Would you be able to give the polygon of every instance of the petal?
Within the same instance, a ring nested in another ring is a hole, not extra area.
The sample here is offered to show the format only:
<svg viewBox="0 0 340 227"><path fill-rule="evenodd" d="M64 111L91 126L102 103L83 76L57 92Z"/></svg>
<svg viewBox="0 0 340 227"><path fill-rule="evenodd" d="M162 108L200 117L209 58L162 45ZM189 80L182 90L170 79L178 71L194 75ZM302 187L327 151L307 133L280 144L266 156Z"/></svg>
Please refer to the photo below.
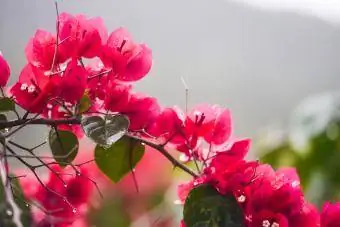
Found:
<svg viewBox="0 0 340 227"><path fill-rule="evenodd" d="M2 87L6 86L10 75L10 68L7 62L3 57L0 51L0 87Z"/></svg>
<svg viewBox="0 0 340 227"><path fill-rule="evenodd" d="M128 105L121 113L127 115L130 121L130 130L139 130L144 129L154 122L154 121L159 114L160 112L160 108L156 99L152 97L142 96L144 95L138 94L132 94Z"/></svg>
<svg viewBox="0 0 340 227"><path fill-rule="evenodd" d="M221 108L216 108L215 106L214 110L216 111L216 119L214 120L214 124L212 129L208 131L207 132L204 137L205 140L209 143L219 145L224 143L230 138L231 134L231 128L232 130L231 123L231 118L229 110Z"/></svg>
<svg viewBox="0 0 340 227"><path fill-rule="evenodd" d="M76 61L71 61L68 65L63 76L61 90L62 88L61 96L65 101L73 103L77 102L82 97L87 86L87 72L82 66L78 65Z"/></svg>
<svg viewBox="0 0 340 227"><path fill-rule="evenodd" d="M136 81L141 79L146 76L146 74L150 71L152 64L152 50L145 45L143 43L139 48L138 53L137 53L128 60L127 65L126 65L124 70L118 74L117 78L120 80L125 81Z"/></svg>
<svg viewBox="0 0 340 227"><path fill-rule="evenodd" d="M104 108L113 112L122 112L127 106L130 99L131 94L131 86L122 84L114 83L109 86L106 91L106 96L104 102Z"/></svg>
<svg viewBox="0 0 340 227"><path fill-rule="evenodd" d="M55 53L56 37L47 31L38 29L33 37L29 41L25 48L25 52L28 62L36 67L46 70L50 70L52 68L53 58L56 65L62 63L67 59L63 51L63 48L59 47L54 60Z"/></svg>

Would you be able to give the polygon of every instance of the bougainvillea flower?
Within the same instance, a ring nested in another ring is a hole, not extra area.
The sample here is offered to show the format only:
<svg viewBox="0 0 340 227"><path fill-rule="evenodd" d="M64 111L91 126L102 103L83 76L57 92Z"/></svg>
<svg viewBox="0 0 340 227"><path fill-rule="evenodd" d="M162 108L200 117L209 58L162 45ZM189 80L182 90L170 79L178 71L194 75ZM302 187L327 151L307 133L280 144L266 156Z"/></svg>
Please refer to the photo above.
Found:
<svg viewBox="0 0 340 227"><path fill-rule="evenodd" d="M59 45L57 49L56 48L57 37L49 32L44 30L38 29L33 37L31 38L26 46L25 51L26 57L29 63L41 69L46 70L51 70L53 62L56 65L66 62L67 58L63 44ZM57 50L57 53L54 52Z"/></svg>
<svg viewBox="0 0 340 227"><path fill-rule="evenodd" d="M296 214L291 217L290 220L289 226L298 227L320 227L320 216L317 209L311 204L305 201L305 202L301 210ZM340 225L336 225L334 226L338 226Z"/></svg>
<svg viewBox="0 0 340 227"><path fill-rule="evenodd" d="M225 143L229 138L231 134L231 118L229 110L220 107L216 105L210 105L202 104L195 107L188 115L185 122L187 134L196 134L203 137L208 143L217 144L217 145Z"/></svg>
<svg viewBox="0 0 340 227"><path fill-rule="evenodd" d="M184 130L184 120L185 116L184 115L178 107L175 107L171 108L164 108L155 120L148 130L150 134L160 139L164 139L166 141L168 140L173 143L177 144L181 144L185 142L185 141L182 134Z"/></svg>
<svg viewBox="0 0 340 227"><path fill-rule="evenodd" d="M87 19L85 16L81 15L72 16L71 14L63 13L59 15L60 27L59 38L62 43L63 47L67 50L67 55L71 58L75 58L77 59L81 57L91 58L101 55L101 50L102 42L106 41L107 32L103 22L101 18L93 18Z"/></svg>
<svg viewBox="0 0 340 227"><path fill-rule="evenodd" d="M85 177L82 175L87 175L87 171L84 167L78 170L82 173L76 175L71 167L67 167L63 169L56 165L50 167L56 172L60 174L59 175L65 183L65 185L52 171L49 175L47 179L43 179L45 185L53 191L49 191L36 180L30 178L30 182L27 182L25 178L20 178L20 182L24 188L28 183L35 185L36 190L32 194L32 189L29 194L24 194L28 199L37 201L40 204L48 211L54 211L47 218L39 217L42 219L41 224L47 224L41 226L49 226L48 223L55 224L52 226L66 226L74 221L81 215L82 207L86 205L89 199L93 189L92 183Z"/></svg>
<svg viewBox="0 0 340 227"><path fill-rule="evenodd" d="M332 204L328 202L326 202L323 206L321 214L321 227L336 227L340 226L340 202Z"/></svg>
<svg viewBox="0 0 340 227"><path fill-rule="evenodd" d="M27 110L33 113L38 113L43 111L47 104L49 99L60 94L61 77L57 76L54 76L50 78L46 77L42 71L28 63L23 69L19 77L19 81L11 87L10 92L14 97L18 105Z"/></svg>
<svg viewBox="0 0 340 227"><path fill-rule="evenodd" d="M150 49L144 44L135 44L132 40L131 35L123 28L119 28L111 33L108 39L107 43L103 48L103 52L101 58L106 68L112 69L112 75L116 78L123 81L135 81L139 80L145 76L150 70L152 65L152 53Z"/></svg>
<svg viewBox="0 0 340 227"><path fill-rule="evenodd" d="M202 153L205 150L199 148L200 141L204 140L211 145L209 150L216 147L221 146L229 140L231 133L231 120L229 111L218 106L212 106L203 104L195 107L186 115L176 107L174 108L165 108L157 118L152 126L149 130L149 133L162 140L167 141L174 145L175 148L186 155L188 160L196 159L203 160L208 157ZM210 155L212 152L206 152Z"/></svg>
<svg viewBox="0 0 340 227"><path fill-rule="evenodd" d="M234 165L243 160L249 151L250 141L249 139L245 139L243 140L237 141L232 144L232 145L229 150L218 152L211 162L210 166L215 168L215 171L222 171L229 166Z"/></svg>
<svg viewBox="0 0 340 227"><path fill-rule="evenodd" d="M69 62L66 68L62 78L61 85L61 92L60 97L61 97L67 102L74 103L80 100L80 99L84 94L85 90L87 86L87 78L88 74L85 68L79 65L78 64L76 60L71 60L73 61Z"/></svg>
<svg viewBox="0 0 340 227"><path fill-rule="evenodd" d="M123 111L128 107L131 95L131 85L124 84L118 83L109 83L111 84L107 85L104 103L104 108L113 112L119 112Z"/></svg>
<svg viewBox="0 0 340 227"><path fill-rule="evenodd" d="M251 185L252 191L251 190L250 200L246 212L252 216L252 227L259 226L259 224L271 226L293 226L292 222L302 222L303 218L299 218L305 204L299 182L294 174L292 179L281 172L276 172L274 178L272 174L261 175L261 177L256 178L257 184Z"/></svg>
<svg viewBox="0 0 340 227"><path fill-rule="evenodd" d="M3 57L2 53L0 51L0 87L2 87L6 86L10 75L10 68L7 62Z"/></svg>
<svg viewBox="0 0 340 227"><path fill-rule="evenodd" d="M141 94L137 93L133 93L135 94L131 94L131 96L129 100L128 105L122 110L120 112L128 117L130 121L130 130L142 130L148 127L156 118L159 115L160 111L160 107L156 98L145 96Z"/></svg>

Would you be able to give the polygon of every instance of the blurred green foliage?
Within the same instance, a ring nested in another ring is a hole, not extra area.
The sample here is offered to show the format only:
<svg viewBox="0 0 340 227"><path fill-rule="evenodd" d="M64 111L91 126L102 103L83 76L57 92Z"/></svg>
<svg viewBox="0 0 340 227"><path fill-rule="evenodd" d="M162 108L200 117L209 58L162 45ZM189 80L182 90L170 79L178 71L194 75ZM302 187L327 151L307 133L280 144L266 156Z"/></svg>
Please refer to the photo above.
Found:
<svg viewBox="0 0 340 227"><path fill-rule="evenodd" d="M260 138L256 148L262 162L271 164L275 168L291 166L296 167L300 177L302 185L308 199L316 205L320 207L324 201L332 201L340 199L340 95L337 93L325 93L308 98L301 103L293 113L288 128L282 129L278 140L272 136L277 132L271 131L267 132L267 137Z"/></svg>

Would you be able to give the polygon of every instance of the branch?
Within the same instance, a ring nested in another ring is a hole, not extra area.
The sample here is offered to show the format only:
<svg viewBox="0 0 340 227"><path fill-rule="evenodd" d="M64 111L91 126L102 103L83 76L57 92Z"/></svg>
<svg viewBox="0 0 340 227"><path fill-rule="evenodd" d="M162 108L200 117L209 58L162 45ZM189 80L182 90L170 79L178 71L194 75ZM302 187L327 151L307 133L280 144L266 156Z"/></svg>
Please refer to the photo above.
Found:
<svg viewBox="0 0 340 227"><path fill-rule="evenodd" d="M196 173L195 173L190 169L186 166L181 163L177 160L166 150L162 144L156 144L152 142L135 136L128 134L126 134L126 136L140 142L149 146L157 150L171 162L174 166L175 167L181 168L181 169L189 174L195 178L197 178L198 177Z"/></svg>
<svg viewBox="0 0 340 227"><path fill-rule="evenodd" d="M34 124L45 125L56 126L62 124L80 124L81 122L79 118L72 117L74 118L61 119L57 120L40 118L38 119L23 119L10 121L6 122L0 121L0 130L5 128L9 128L15 126L19 126L23 124ZM140 142L145 144L157 150L175 166L173 167L177 167L181 169L189 174L195 178L199 176L190 169L181 163L176 159L165 149L163 144L156 144L150 141L130 134L126 134L126 136Z"/></svg>
<svg viewBox="0 0 340 227"><path fill-rule="evenodd" d="M66 124L80 124L80 119L76 118L58 119L60 120L47 119L41 118L35 119L29 118L31 119L23 119L10 121L4 122L6 121L0 121L0 131L1 129L10 128L15 126L19 126L25 124L44 125L57 126L55 125Z"/></svg>

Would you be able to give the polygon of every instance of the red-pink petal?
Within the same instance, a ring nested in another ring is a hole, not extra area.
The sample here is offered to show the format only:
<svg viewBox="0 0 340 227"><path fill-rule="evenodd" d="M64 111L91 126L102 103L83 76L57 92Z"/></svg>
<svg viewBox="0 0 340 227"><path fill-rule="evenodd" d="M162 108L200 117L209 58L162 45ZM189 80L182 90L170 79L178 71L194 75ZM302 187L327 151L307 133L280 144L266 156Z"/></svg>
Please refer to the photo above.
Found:
<svg viewBox="0 0 340 227"><path fill-rule="evenodd" d="M136 81L141 79L150 71L152 64L152 50L145 45L143 44L137 49L139 49L137 53L129 59L125 68L122 72L118 73L117 79L124 81Z"/></svg>
<svg viewBox="0 0 340 227"><path fill-rule="evenodd" d="M321 227L336 227L340 226L340 203L335 203L333 204L329 202L326 202L323 206L321 214Z"/></svg>
<svg viewBox="0 0 340 227"><path fill-rule="evenodd" d="M156 99L152 97L149 97L138 94L132 94L131 97L127 107L121 113L129 117L130 123L130 130L139 130L144 129L149 125L154 122L154 121L159 114L160 112L160 108Z"/></svg>
<svg viewBox="0 0 340 227"><path fill-rule="evenodd" d="M10 68L7 62L3 57L0 51L0 87L2 87L6 86L10 75Z"/></svg>
<svg viewBox="0 0 340 227"><path fill-rule="evenodd" d="M79 58L80 57L92 58L101 55L102 37L106 40L105 29L101 19L97 18L92 19L88 19L82 15L73 16L65 13L61 13L59 17L60 23L60 31L59 36L60 40L63 40L62 45L66 50L69 57ZM98 24L100 31L96 28L98 22Z"/></svg>
<svg viewBox="0 0 340 227"><path fill-rule="evenodd" d="M156 137L164 138L164 140L167 140L171 138L171 142L180 144L184 143L184 140L182 134L181 136L181 131L183 131L183 117L182 117L180 112L175 108L166 108L161 111L161 112L157 117L151 126L148 130L149 133Z"/></svg>
<svg viewBox="0 0 340 227"><path fill-rule="evenodd" d="M113 112L120 112L124 110L127 106L129 103L130 98L131 94L130 95L131 90L131 86L129 85L115 83L111 83L106 90L106 94L104 102L104 108Z"/></svg>
<svg viewBox="0 0 340 227"><path fill-rule="evenodd" d="M73 103L78 101L83 95L87 85L87 72L82 66L78 65L76 61L71 61L68 65L63 76L62 81L61 90L62 88L61 96L65 101Z"/></svg>
<svg viewBox="0 0 340 227"><path fill-rule="evenodd" d="M55 53L56 37L47 31L38 29L33 37L29 41L25 48L25 52L28 62L36 67L46 70L50 70L52 68L53 58L55 65L64 62L67 58L63 52L63 48L59 47L54 60Z"/></svg>
<svg viewBox="0 0 340 227"><path fill-rule="evenodd" d="M232 130L231 123L231 118L229 110L220 108L213 108L216 112L216 118L214 121L213 129L207 132L209 133L205 134L204 139L209 143L219 145L224 143L230 138Z"/></svg>

